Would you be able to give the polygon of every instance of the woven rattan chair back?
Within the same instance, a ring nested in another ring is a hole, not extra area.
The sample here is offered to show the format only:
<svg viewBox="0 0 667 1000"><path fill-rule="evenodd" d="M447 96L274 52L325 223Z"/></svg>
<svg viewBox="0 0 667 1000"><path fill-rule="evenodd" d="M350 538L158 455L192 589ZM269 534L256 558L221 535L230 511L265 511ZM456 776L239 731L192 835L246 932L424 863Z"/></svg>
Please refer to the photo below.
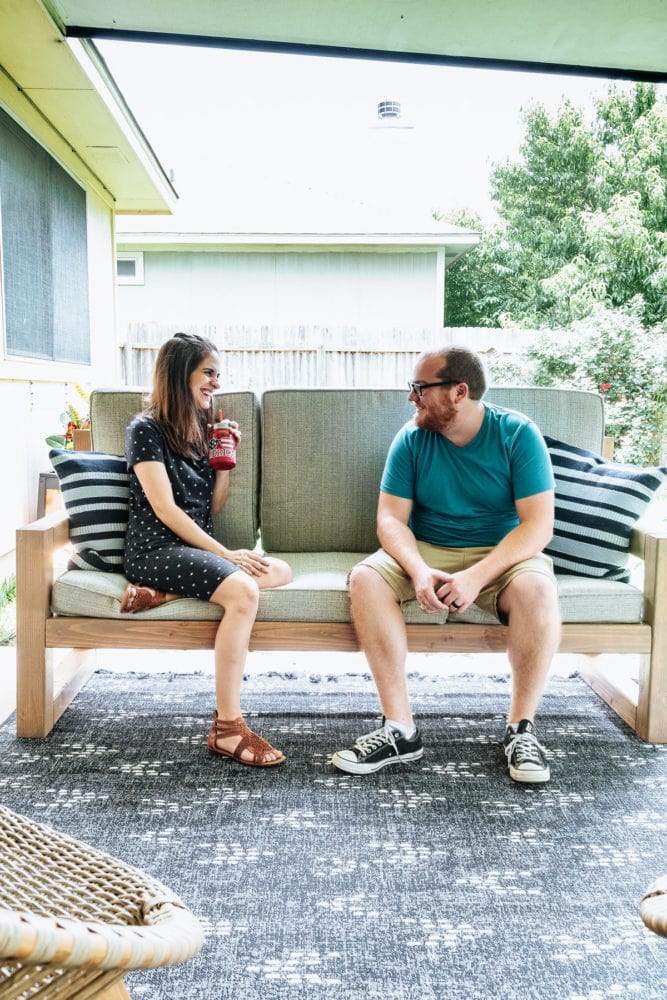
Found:
<svg viewBox="0 0 667 1000"><path fill-rule="evenodd" d="M104 996L109 1000L129 995L119 981L128 970L173 965L186 961L200 950L203 938L200 923L170 890L148 875L78 841L0 806L0 999L13 1000L38 994L40 998L84 998Z"/></svg>

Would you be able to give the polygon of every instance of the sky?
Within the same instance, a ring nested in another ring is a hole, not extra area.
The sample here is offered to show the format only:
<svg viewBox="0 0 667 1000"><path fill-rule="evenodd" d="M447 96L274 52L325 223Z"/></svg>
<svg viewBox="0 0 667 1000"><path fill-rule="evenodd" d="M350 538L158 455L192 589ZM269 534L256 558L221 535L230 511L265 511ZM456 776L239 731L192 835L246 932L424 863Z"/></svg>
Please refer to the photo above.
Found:
<svg viewBox="0 0 667 1000"><path fill-rule="evenodd" d="M444 214L465 208L475 211L489 225L496 219L490 196L489 176L492 164L517 159L523 134L522 110L540 102L554 115L566 98L592 116L594 98L606 95L611 81L596 78L265 53L99 40L98 47L129 106L180 196L175 218L149 227L227 232L338 231L347 228L412 229L433 227L433 212ZM391 123L379 121L376 107L383 99L401 102L401 118ZM147 228L145 219L122 228Z"/></svg>

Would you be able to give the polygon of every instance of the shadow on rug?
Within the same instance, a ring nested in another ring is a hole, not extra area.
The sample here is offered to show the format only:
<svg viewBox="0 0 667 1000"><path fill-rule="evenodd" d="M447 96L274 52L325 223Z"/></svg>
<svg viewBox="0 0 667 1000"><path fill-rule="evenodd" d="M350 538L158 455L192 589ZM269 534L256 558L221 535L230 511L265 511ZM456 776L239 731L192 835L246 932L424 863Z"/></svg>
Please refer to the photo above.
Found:
<svg viewBox="0 0 667 1000"><path fill-rule="evenodd" d="M143 869L173 888L202 921L207 939L200 955L182 967L130 974L126 979L133 1000L274 1000L297 997L318 1000L488 1000L508 996L546 1000L602 1000L606 998L664 998L667 993L667 942L642 927L638 903L649 883L667 869L667 746L644 745L578 678L550 679L539 716L539 734L549 751L552 781L541 787L517 786L508 778L499 744L510 692L507 678L410 678L415 705L427 749L421 761L361 778L344 775L330 766L329 755L377 725L377 702L368 677L272 674L249 678L244 691L245 718L289 757L279 769L253 770L210 755L204 746L213 708L211 676L97 673L46 740L16 740L13 718L0 729L0 802Z"/></svg>

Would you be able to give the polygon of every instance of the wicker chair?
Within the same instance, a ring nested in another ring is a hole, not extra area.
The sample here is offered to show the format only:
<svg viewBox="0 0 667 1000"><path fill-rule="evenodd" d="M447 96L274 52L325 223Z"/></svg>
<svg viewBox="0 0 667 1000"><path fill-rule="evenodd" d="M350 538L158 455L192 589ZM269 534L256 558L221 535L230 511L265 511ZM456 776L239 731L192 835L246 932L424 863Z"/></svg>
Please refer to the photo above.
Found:
<svg viewBox="0 0 667 1000"><path fill-rule="evenodd" d="M651 884L642 900L640 907L640 914L644 924L657 934L667 937L667 875L664 875Z"/></svg>
<svg viewBox="0 0 667 1000"><path fill-rule="evenodd" d="M138 870L54 830L0 807L0 999L13 1000L38 994L40 998L103 998L113 1000L130 997L121 979L128 970L176 965L198 953L204 938L198 920L165 886Z"/></svg>

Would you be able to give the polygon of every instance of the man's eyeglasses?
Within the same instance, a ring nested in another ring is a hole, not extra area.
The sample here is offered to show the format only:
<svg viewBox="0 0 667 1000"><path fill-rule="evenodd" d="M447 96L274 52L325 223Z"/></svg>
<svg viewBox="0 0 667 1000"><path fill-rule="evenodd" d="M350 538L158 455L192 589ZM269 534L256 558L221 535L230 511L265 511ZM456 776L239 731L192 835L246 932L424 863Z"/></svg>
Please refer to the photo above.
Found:
<svg viewBox="0 0 667 1000"><path fill-rule="evenodd" d="M410 392L414 394L417 398L421 398L425 389L442 386L453 385L458 384L459 380L450 379L448 380L440 381L429 383L424 383L409 381L408 385Z"/></svg>

